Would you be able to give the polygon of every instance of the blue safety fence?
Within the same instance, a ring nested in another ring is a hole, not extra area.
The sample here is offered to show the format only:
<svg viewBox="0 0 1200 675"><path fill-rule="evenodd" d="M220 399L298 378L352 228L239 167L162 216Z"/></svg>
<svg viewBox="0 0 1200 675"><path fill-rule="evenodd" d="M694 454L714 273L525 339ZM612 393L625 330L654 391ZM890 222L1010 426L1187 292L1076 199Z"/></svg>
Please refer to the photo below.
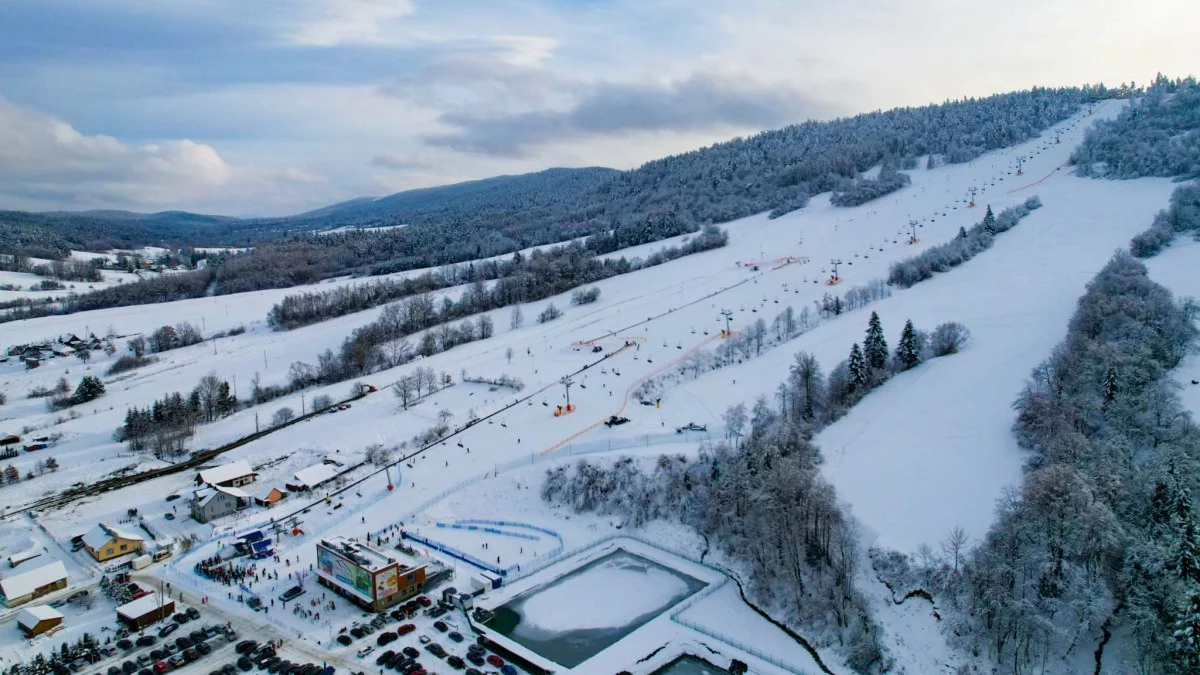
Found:
<svg viewBox="0 0 1200 675"><path fill-rule="evenodd" d="M415 534L402 530L402 537L415 541L437 551L503 577L508 576L508 569L489 563L449 545Z"/></svg>
<svg viewBox="0 0 1200 675"><path fill-rule="evenodd" d="M453 523L446 523L438 522L434 524L437 528L462 530L476 532L480 532L530 541L540 541L541 537L525 533L509 531L487 526Z"/></svg>

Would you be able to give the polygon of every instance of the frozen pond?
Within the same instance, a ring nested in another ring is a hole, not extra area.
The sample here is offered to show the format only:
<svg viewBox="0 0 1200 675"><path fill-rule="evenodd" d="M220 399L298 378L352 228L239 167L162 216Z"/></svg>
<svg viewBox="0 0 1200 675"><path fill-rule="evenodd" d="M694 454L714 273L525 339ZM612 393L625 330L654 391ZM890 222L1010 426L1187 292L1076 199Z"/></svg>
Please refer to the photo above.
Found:
<svg viewBox="0 0 1200 675"><path fill-rule="evenodd" d="M704 586L704 582L624 550L618 550L595 560L547 584L523 593L495 610L495 617L489 624L490 628L546 658L568 668L573 668L621 639Z"/></svg>

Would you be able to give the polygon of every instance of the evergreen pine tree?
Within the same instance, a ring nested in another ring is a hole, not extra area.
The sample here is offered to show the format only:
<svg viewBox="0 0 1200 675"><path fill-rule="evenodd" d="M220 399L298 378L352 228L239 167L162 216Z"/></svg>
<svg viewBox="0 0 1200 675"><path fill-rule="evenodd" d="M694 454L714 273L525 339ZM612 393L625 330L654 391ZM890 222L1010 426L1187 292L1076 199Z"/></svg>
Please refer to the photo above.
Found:
<svg viewBox="0 0 1200 675"><path fill-rule="evenodd" d="M863 351L867 366L872 370L881 370L886 368L889 352L879 317L876 312L872 312L863 346Z"/></svg>
<svg viewBox="0 0 1200 675"><path fill-rule="evenodd" d="M1171 566L1180 578L1200 585L1200 535L1195 518L1189 518L1184 524L1178 541L1175 545L1171 561Z"/></svg>
<svg viewBox="0 0 1200 675"><path fill-rule="evenodd" d="M1171 644L1173 655L1180 672L1200 672L1200 587L1193 586L1189 591L1186 606L1172 625Z"/></svg>
<svg viewBox="0 0 1200 675"><path fill-rule="evenodd" d="M905 325L896 352L896 360L899 365L901 370L907 370L912 368L919 364L920 360L920 353L915 328L909 319Z"/></svg>
<svg viewBox="0 0 1200 675"><path fill-rule="evenodd" d="M1117 392L1117 374L1114 366L1109 366L1104 377L1104 398L1105 404L1112 403Z"/></svg>
<svg viewBox="0 0 1200 675"><path fill-rule="evenodd" d="M995 235L995 217L989 203L983 222L984 230L990 235Z"/></svg>
<svg viewBox="0 0 1200 675"><path fill-rule="evenodd" d="M960 227L958 234L958 239L963 239L967 238L967 233L965 229L965 227Z"/></svg>
<svg viewBox="0 0 1200 675"><path fill-rule="evenodd" d="M855 387L861 387L865 386L868 380L868 368L862 351L857 342L852 346L849 358L848 366Z"/></svg>

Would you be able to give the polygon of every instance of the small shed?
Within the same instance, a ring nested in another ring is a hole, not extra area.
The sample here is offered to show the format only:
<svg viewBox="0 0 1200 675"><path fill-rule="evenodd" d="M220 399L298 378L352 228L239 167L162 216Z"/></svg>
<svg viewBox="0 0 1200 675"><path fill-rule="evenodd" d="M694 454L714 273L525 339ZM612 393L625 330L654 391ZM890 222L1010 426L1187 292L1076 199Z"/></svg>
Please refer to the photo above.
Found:
<svg viewBox="0 0 1200 675"><path fill-rule="evenodd" d="M53 608L45 605L25 608L18 617L18 626L24 633L26 638L31 638L44 633L62 624L64 615Z"/></svg>
<svg viewBox="0 0 1200 675"><path fill-rule="evenodd" d="M0 447L5 446L10 446L19 444L21 441L21 437L14 434L5 434L0 436Z"/></svg>
<svg viewBox="0 0 1200 675"><path fill-rule="evenodd" d="M284 500L287 496L287 492L275 487L266 487L254 493L254 501L258 506L267 507L272 507Z"/></svg>
<svg viewBox="0 0 1200 675"><path fill-rule="evenodd" d="M151 593L116 608L118 618L122 623L134 630L139 630L153 624L174 613L175 605L173 601L157 593Z"/></svg>
<svg viewBox="0 0 1200 675"><path fill-rule="evenodd" d="M46 632L62 624L64 616L54 608L44 605L25 608L18 617L18 626L24 633L26 638L31 638Z"/></svg>

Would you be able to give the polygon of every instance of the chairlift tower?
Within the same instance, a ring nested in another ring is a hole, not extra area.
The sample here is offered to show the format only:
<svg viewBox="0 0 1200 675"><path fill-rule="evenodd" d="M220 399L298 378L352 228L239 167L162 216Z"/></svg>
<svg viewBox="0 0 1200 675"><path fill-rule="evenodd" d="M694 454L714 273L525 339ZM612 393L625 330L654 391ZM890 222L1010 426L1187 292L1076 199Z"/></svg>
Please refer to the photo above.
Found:
<svg viewBox="0 0 1200 675"><path fill-rule="evenodd" d="M977 187L972 187L969 191L971 196L970 201L967 208L973 208L976 206L975 199L978 189Z"/></svg>
<svg viewBox="0 0 1200 675"><path fill-rule="evenodd" d="M844 263L839 259L831 259L830 263L832 270L832 276L826 281L827 285L835 285L841 282L841 278L838 274L838 266Z"/></svg>
<svg viewBox="0 0 1200 675"><path fill-rule="evenodd" d="M908 222L910 229L911 234L910 235L909 244L915 244L919 241L917 235L917 229L919 224L917 220L910 219Z"/></svg>
<svg viewBox="0 0 1200 675"><path fill-rule="evenodd" d="M731 335L730 324L731 318L733 314L731 310L726 309L722 309L720 313L725 320L726 327L722 333L722 337L728 337Z"/></svg>
<svg viewBox="0 0 1200 675"><path fill-rule="evenodd" d="M1023 169L1024 157L1018 157L1016 161L1017 165L1017 169L1016 176L1023 176Z"/></svg>

